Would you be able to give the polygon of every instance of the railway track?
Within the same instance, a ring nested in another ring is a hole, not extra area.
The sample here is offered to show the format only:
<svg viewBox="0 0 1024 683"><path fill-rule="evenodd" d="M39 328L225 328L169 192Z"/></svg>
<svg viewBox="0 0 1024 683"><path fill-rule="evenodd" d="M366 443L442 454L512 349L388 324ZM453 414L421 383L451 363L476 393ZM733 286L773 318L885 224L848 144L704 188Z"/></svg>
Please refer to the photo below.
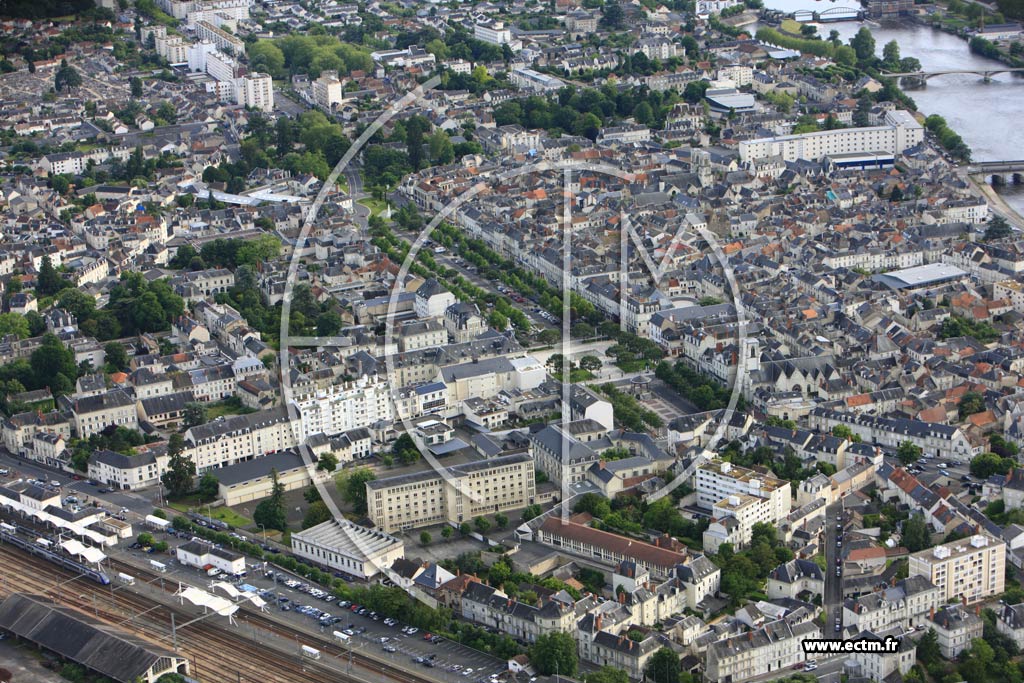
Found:
<svg viewBox="0 0 1024 683"><path fill-rule="evenodd" d="M246 601L242 601L238 614L243 615L240 619L251 625L280 638L294 642L304 644L317 648L324 654L351 661L371 673L374 681L381 675L399 683L436 683L431 679L420 677L401 668L369 656L356 650L351 650L342 647L329 638L304 632L300 632L268 616ZM123 571L151 584L162 579L163 575L151 570L111 558L112 571Z"/></svg>
<svg viewBox="0 0 1024 683"><path fill-rule="evenodd" d="M177 650L192 662L194 678L212 683L280 681L284 683L333 683L340 680L358 683L387 679L401 683L427 683L424 679L358 653L350 653L325 639L298 632L254 612L236 613L239 628L223 628L219 624L196 619L195 611L172 604L168 605L123 589L85 581L72 573L9 545L0 545L0 595L6 596L14 592L31 592L52 598L58 603L76 608L129 631L136 632L166 648L171 648L172 613L177 627ZM300 644L316 647L325 655L352 660L349 671L340 670L329 661L306 659L299 654ZM111 558L112 565L132 572L133 576L153 581L152 587L160 590L159 575ZM163 588L170 598L176 586L165 580Z"/></svg>

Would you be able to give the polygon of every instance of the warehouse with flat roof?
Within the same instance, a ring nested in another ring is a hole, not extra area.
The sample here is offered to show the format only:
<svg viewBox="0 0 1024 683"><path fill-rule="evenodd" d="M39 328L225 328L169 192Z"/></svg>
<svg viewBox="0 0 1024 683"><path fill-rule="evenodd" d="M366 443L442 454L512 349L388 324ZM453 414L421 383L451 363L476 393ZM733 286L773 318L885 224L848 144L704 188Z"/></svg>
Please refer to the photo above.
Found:
<svg viewBox="0 0 1024 683"><path fill-rule="evenodd" d="M941 263L931 263L874 275L871 280L885 285L895 290L912 290L928 288L955 281L968 276L966 272L954 266Z"/></svg>

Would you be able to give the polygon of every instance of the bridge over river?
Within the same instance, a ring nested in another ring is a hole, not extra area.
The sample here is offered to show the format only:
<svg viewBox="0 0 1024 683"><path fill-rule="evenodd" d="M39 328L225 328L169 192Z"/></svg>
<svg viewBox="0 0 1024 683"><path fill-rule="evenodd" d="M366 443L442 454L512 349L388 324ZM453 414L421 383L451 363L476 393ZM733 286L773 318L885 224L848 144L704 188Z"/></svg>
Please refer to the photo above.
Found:
<svg viewBox="0 0 1024 683"><path fill-rule="evenodd" d="M833 7L822 11L802 10L798 10L792 13L792 16L795 21L802 23L824 23L863 20L865 17L865 13L861 8L845 7Z"/></svg>
<svg viewBox="0 0 1024 683"><path fill-rule="evenodd" d="M995 75L1005 73L1024 73L1024 68L1004 67L992 67L994 68L976 69L954 69L935 71L897 72L881 72L882 76L897 78L911 78L926 81L932 78L949 75L962 74L971 74L979 76L988 81Z"/></svg>

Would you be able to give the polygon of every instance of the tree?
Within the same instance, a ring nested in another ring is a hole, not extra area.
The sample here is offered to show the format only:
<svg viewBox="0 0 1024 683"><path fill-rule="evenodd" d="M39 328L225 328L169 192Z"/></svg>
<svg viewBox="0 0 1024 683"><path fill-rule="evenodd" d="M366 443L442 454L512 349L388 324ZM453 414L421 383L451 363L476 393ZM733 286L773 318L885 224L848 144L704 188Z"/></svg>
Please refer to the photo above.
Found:
<svg viewBox="0 0 1024 683"><path fill-rule="evenodd" d="M679 683L680 665L679 655L669 648L663 646L650 659L644 671L645 680L655 683Z"/></svg>
<svg viewBox="0 0 1024 683"><path fill-rule="evenodd" d="M849 44L854 50L858 61L866 61L872 59L875 53L875 42L872 32L866 27L862 26L854 37L850 39Z"/></svg>
<svg viewBox="0 0 1024 683"><path fill-rule="evenodd" d="M302 529L307 529L327 521L332 518L330 511L326 504L321 500L311 504L304 517L302 524Z"/></svg>
<svg viewBox="0 0 1024 683"><path fill-rule="evenodd" d="M170 497L182 497L191 491L196 470L195 463L184 452L184 440L181 434L175 433L169 437L167 453L169 457L167 469L161 477L161 481L167 488Z"/></svg>
<svg viewBox="0 0 1024 683"><path fill-rule="evenodd" d="M54 86L54 91L59 92L62 90L70 91L81 86L83 81L79 72L73 66L63 66L55 73Z"/></svg>
<svg viewBox="0 0 1024 683"><path fill-rule="evenodd" d="M579 367L584 370L595 372L601 369L602 363L598 357L591 355L586 355L581 358L579 362Z"/></svg>
<svg viewBox="0 0 1024 683"><path fill-rule="evenodd" d="M454 534L452 527L446 524L441 530L441 534L444 539L448 539Z"/></svg>
<svg viewBox="0 0 1024 683"><path fill-rule="evenodd" d="M985 411L985 400L983 395L977 392L970 391L965 393L962 397L958 405L958 416L961 421L966 420L969 416Z"/></svg>
<svg viewBox="0 0 1024 683"><path fill-rule="evenodd" d="M9 335L14 335L19 339L24 339L30 336L31 332L29 324L25 317L14 313L0 314L0 339Z"/></svg>
<svg viewBox="0 0 1024 683"><path fill-rule="evenodd" d="M353 510L356 514L367 514L367 503L366 484L376 479L374 472L368 468L363 467L345 471L336 478L336 486L343 499L352 506Z"/></svg>
<svg viewBox="0 0 1024 683"><path fill-rule="evenodd" d="M459 526L460 535L464 536L468 536L471 532L472 528L468 522L462 522Z"/></svg>
<svg viewBox="0 0 1024 683"><path fill-rule="evenodd" d="M994 453L988 452L977 455L970 462L970 471L972 475L980 479L984 480L996 474L1005 475L1015 463L1014 458L1002 458Z"/></svg>
<svg viewBox="0 0 1024 683"><path fill-rule="evenodd" d="M137 99L143 97L143 85L141 79L137 77L130 77L130 90L132 97Z"/></svg>
<svg viewBox="0 0 1024 683"><path fill-rule="evenodd" d="M442 165L451 163L454 159L454 147L447 133L439 129L428 138L429 157L432 163L436 165Z"/></svg>
<svg viewBox="0 0 1024 683"><path fill-rule="evenodd" d="M900 62L900 49L897 40L890 40L883 48L883 61L888 68L899 68Z"/></svg>
<svg viewBox="0 0 1024 683"><path fill-rule="evenodd" d="M422 531L420 534L420 541L421 545L425 546L430 544L432 540L432 537L430 533L426 531Z"/></svg>
<svg viewBox="0 0 1024 683"><path fill-rule="evenodd" d="M122 344L113 341L108 343L104 346L105 361L107 371L111 373L125 371L129 368L129 361L127 352Z"/></svg>
<svg viewBox="0 0 1024 683"><path fill-rule="evenodd" d="M922 454L922 448L908 440L902 442L898 448L896 454L898 458L903 465L908 465L918 460Z"/></svg>
<svg viewBox="0 0 1024 683"><path fill-rule="evenodd" d="M37 293L46 296L54 295L62 290L71 286L69 282L60 276L54 267L49 256L44 256L42 260L38 276L36 289Z"/></svg>
<svg viewBox="0 0 1024 683"><path fill-rule="evenodd" d="M322 500L322 496L316 486L310 486L304 491L303 496L304 500L310 505L314 503Z"/></svg>
<svg viewBox="0 0 1024 683"><path fill-rule="evenodd" d="M284 532L287 527L287 521L284 503L284 487L280 482L276 468L272 468L271 472L272 486L272 491L270 496L259 503L256 507L253 517L254 522L268 529L274 529Z"/></svg>
<svg viewBox="0 0 1024 683"><path fill-rule="evenodd" d="M183 425L186 429L204 424L207 422L206 410L202 404L195 402L187 403L183 412Z"/></svg>
<svg viewBox="0 0 1024 683"><path fill-rule="evenodd" d="M539 636L529 651L529 659L540 674L546 676L555 675L572 677L576 675L578 664L577 646L573 637L566 633L557 631Z"/></svg>
<svg viewBox="0 0 1024 683"><path fill-rule="evenodd" d="M618 0L609 0L604 6L601 11L602 15L600 21L601 25L607 28L614 29L623 27L625 18L623 10Z"/></svg>
<svg viewBox="0 0 1024 683"><path fill-rule="evenodd" d="M406 123L406 142L408 158L414 170L419 170L423 165L423 151L424 133L430 129L430 125L428 121L422 117L418 116L412 116Z"/></svg>
<svg viewBox="0 0 1024 683"><path fill-rule="evenodd" d="M845 66L853 66L857 60L857 54L854 48L848 45L841 45L835 49L833 59L838 64Z"/></svg>
<svg viewBox="0 0 1024 683"><path fill-rule="evenodd" d="M201 499L205 501L211 501L215 499L219 493L219 479L213 474L207 471L200 479L198 487L198 492Z"/></svg>
<svg viewBox="0 0 1024 683"><path fill-rule="evenodd" d="M317 464L317 470L332 472L336 470L338 465L338 458L331 453L323 453L320 457Z"/></svg>
<svg viewBox="0 0 1024 683"><path fill-rule="evenodd" d="M480 534L484 534L490 529L491 525L489 521L485 517L479 516L474 519L474 525L476 529Z"/></svg>
<svg viewBox="0 0 1024 683"><path fill-rule="evenodd" d="M318 336L331 336L336 334L343 328L343 320L337 312L332 310L321 314L316 319L316 330Z"/></svg>
<svg viewBox="0 0 1024 683"><path fill-rule="evenodd" d="M922 515L913 514L903 524L902 536L903 544L910 552L917 552L931 547L930 536L924 519Z"/></svg>
<svg viewBox="0 0 1024 683"><path fill-rule="evenodd" d="M494 518L495 520L495 524L498 529L505 529L509 522L508 516L502 513L497 513Z"/></svg>
<svg viewBox="0 0 1024 683"><path fill-rule="evenodd" d="M62 388L78 377L78 368L73 350L67 349L56 335L48 333L43 336L40 346L32 352L29 362L34 380L35 388L50 387L54 393L67 393L67 391L59 391L58 386Z"/></svg>
<svg viewBox="0 0 1024 683"><path fill-rule="evenodd" d="M989 241L1003 239L1012 235L1012 229L1004 217L996 215L990 220L988 225L984 234L984 240Z"/></svg>
<svg viewBox="0 0 1024 683"><path fill-rule="evenodd" d="M525 522L530 520L540 515L542 511L541 506L537 504L533 504L528 506L523 510L522 515L522 521Z"/></svg>

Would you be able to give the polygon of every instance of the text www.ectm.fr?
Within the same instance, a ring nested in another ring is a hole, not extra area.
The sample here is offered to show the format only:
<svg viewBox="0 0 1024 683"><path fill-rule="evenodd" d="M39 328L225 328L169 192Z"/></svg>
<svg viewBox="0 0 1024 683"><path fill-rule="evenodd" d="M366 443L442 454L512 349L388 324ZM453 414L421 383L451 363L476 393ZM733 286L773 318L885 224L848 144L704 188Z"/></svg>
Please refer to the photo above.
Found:
<svg viewBox="0 0 1024 683"><path fill-rule="evenodd" d="M894 636L888 636L884 639L872 639L868 638L853 640L838 640L808 639L801 642L805 654L837 654L860 653L871 653L884 654L897 652L902 639Z"/></svg>

